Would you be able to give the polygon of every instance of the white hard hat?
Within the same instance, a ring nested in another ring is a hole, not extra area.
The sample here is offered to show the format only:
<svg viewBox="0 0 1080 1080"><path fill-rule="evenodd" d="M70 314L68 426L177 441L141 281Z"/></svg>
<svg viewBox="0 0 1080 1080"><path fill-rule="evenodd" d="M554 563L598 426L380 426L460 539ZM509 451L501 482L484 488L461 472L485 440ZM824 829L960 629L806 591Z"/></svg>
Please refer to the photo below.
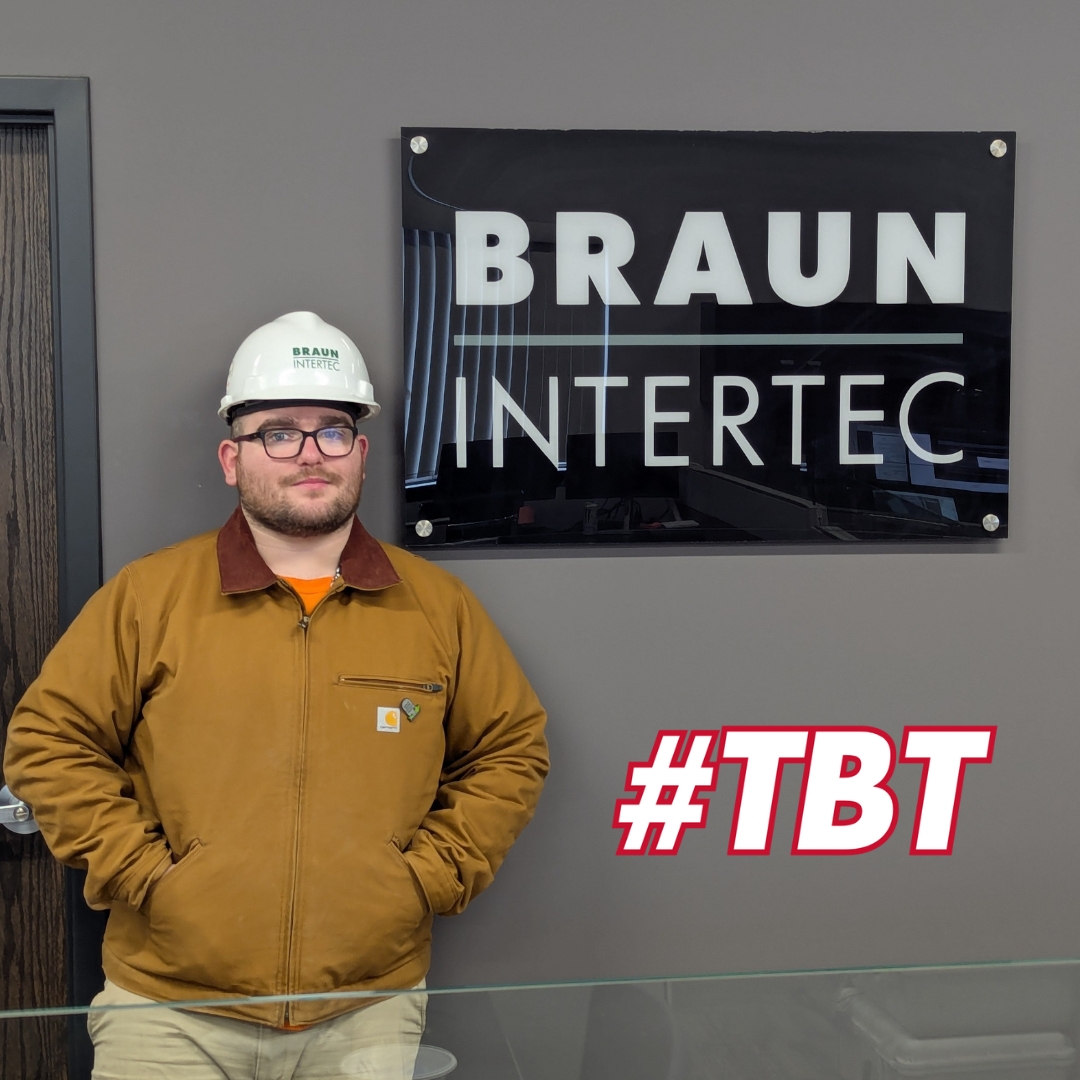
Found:
<svg viewBox="0 0 1080 1080"><path fill-rule="evenodd" d="M375 401L365 362L355 343L346 335L311 312L292 312L256 329L242 343L233 358L227 378L226 392L219 409L219 416L227 419L239 407L257 402L304 401L335 403L352 406L357 413L357 422L377 416L381 408Z"/></svg>

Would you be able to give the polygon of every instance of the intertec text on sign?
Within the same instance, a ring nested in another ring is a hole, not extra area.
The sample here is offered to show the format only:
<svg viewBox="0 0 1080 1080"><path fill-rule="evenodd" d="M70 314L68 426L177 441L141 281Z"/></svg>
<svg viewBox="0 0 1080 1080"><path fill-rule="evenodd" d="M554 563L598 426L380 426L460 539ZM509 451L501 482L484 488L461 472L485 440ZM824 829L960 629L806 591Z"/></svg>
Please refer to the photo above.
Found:
<svg viewBox="0 0 1080 1080"><path fill-rule="evenodd" d="M623 831L617 854L676 855L686 829L705 827L709 803L700 796L715 789L721 763L739 764L741 772L727 849L730 855L765 855L770 854L784 764L804 763L805 767L791 851L803 855L854 855L873 850L888 841L897 823L900 803L888 783L897 761L896 747L888 733L869 727L775 727L659 731L649 760L629 765L625 787L636 795L616 802L613 826ZM947 855L952 854L966 765L991 763L997 727L912 726L904 728L899 761L922 766L922 776L909 851L913 855Z"/></svg>

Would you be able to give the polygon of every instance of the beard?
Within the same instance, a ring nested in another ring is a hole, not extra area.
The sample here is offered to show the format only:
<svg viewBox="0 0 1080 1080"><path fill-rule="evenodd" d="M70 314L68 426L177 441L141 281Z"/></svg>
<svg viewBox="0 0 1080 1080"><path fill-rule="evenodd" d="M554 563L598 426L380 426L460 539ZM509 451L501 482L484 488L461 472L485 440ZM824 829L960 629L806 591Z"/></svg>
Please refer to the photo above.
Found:
<svg viewBox="0 0 1080 1080"><path fill-rule="evenodd" d="M237 484L241 507L249 516L267 529L293 538L312 538L335 532L351 520L359 505L363 480L362 471L352 481L314 467L305 469L274 480L249 475L237 460ZM334 489L332 497L318 502L295 504L289 500L288 491L291 485L308 477L318 477L327 481Z"/></svg>

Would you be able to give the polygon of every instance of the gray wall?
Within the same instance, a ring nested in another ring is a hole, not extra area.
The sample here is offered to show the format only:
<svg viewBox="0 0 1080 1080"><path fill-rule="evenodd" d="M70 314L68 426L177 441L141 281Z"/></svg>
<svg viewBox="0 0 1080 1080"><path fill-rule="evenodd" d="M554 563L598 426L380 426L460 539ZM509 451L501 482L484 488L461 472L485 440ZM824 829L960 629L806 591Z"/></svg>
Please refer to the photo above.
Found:
<svg viewBox="0 0 1080 1080"><path fill-rule="evenodd" d="M1075 342L1080 261L1080 10L1074 2L815 0L677 0L232 0L6 0L0 11L0 74L89 75L92 93L106 570L156 547L218 524L232 507L212 456L222 429L214 414L230 352L249 330L286 310L311 307L352 333L368 357L385 411L369 430L376 445L363 516L378 536L396 538L401 393L396 133L399 125L814 129L1018 129L1018 174L1011 539L979 548L748 549L656 555L471 558L449 562L491 608L550 709L554 771L539 813L494 886L466 915L438 926L436 982L453 983L1080 954L1077 755L1080 469L1075 416L1080 384ZM737 768L723 769L709 829L689 835L678 858L615 858L611 814L629 759L645 757L658 727L723 724L873 722L898 735L905 723L999 723L996 763L970 769L954 857L908 857L917 770L900 769L901 826L885 848L853 858L794 858L787 854L793 813L790 776L773 857L736 859L724 855Z"/></svg>

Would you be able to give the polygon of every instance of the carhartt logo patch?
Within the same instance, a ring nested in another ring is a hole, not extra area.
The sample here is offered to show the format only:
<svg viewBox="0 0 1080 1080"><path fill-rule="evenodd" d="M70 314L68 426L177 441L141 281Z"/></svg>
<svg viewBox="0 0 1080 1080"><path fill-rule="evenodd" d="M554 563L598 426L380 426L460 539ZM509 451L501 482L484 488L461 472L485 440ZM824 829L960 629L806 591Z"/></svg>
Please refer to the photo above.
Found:
<svg viewBox="0 0 1080 1080"><path fill-rule="evenodd" d="M377 730L380 732L400 732L401 728L401 712L400 708L394 707L378 707L377 712Z"/></svg>

